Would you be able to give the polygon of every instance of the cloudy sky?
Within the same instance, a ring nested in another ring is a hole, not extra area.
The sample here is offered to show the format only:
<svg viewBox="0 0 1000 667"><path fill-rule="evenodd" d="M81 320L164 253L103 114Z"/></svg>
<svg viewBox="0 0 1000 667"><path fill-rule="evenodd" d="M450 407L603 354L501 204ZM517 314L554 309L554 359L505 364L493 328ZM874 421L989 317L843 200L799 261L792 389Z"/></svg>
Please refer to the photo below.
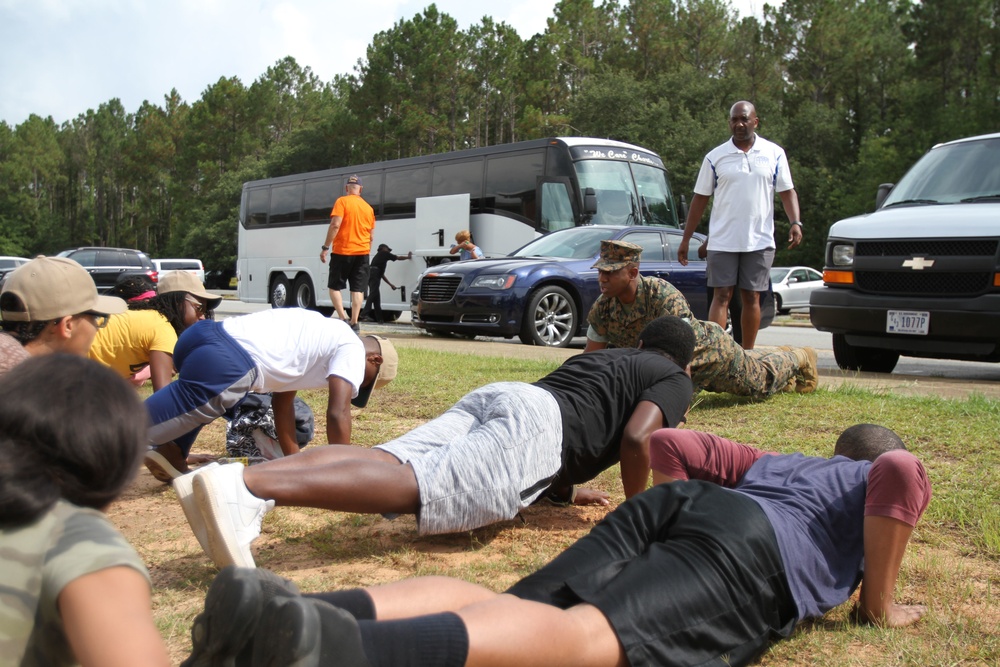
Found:
<svg viewBox="0 0 1000 667"><path fill-rule="evenodd" d="M15 127L33 113L63 123L117 96L128 112L135 112L145 99L162 107L164 96L174 87L189 104L219 78L236 76L247 86L286 54L327 82L337 74L351 73L375 34L421 12L432 0L183 0L0 0L0 119ZM557 0L436 0L437 9L454 17L464 30L486 15L512 25L524 39L544 30ZM760 13L764 0L733 0L733 5L743 14Z"/></svg>

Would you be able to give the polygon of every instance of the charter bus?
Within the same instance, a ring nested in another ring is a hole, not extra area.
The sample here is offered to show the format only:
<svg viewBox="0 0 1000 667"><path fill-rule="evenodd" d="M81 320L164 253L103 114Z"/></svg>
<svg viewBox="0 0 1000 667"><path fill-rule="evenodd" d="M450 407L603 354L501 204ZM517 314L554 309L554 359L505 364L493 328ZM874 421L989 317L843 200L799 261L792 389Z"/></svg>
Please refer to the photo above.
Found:
<svg viewBox="0 0 1000 667"><path fill-rule="evenodd" d="M389 262L385 275L400 290L383 289L382 308L387 317L396 318L409 308L409 299L419 274L429 266L454 259L449 252L456 232L467 228L487 257L503 256L540 235L560 229L587 224L644 224L678 227L681 221L661 158L650 150L625 143L597 138L557 137L367 164L248 182L243 186L238 235L238 295L243 302L311 308L332 306L327 287L328 265L319 261L333 203L343 193L347 178L356 173L363 181L362 196L376 211L371 253L385 242L397 256L413 251L413 260ZM344 305L350 305L349 293L344 293Z"/></svg>

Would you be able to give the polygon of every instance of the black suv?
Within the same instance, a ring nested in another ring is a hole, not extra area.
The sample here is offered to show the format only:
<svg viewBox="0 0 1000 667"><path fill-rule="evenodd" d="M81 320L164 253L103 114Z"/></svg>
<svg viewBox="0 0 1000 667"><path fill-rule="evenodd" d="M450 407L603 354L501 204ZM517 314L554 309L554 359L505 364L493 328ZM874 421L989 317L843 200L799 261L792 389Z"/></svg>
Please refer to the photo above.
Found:
<svg viewBox="0 0 1000 667"><path fill-rule="evenodd" d="M158 279L158 274L149 256L143 252L135 249L104 247L83 247L60 252L58 256L72 259L80 264L88 271L100 292L105 293L112 289L121 277L127 275L140 274L148 276L155 284Z"/></svg>

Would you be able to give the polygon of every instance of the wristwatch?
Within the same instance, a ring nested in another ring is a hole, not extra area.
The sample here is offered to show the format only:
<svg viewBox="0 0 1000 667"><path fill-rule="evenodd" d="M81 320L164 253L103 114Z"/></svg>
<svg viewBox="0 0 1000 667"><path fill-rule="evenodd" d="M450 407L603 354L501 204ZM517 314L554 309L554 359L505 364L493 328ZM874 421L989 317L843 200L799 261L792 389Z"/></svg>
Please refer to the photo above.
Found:
<svg viewBox="0 0 1000 667"><path fill-rule="evenodd" d="M800 221L796 222L791 222L790 225L795 226L803 227L803 223Z"/></svg>
<svg viewBox="0 0 1000 667"><path fill-rule="evenodd" d="M330 250L330 247L325 245L322 245L321 248L323 251L327 251ZM802 224L800 223L794 223L797 224Z"/></svg>

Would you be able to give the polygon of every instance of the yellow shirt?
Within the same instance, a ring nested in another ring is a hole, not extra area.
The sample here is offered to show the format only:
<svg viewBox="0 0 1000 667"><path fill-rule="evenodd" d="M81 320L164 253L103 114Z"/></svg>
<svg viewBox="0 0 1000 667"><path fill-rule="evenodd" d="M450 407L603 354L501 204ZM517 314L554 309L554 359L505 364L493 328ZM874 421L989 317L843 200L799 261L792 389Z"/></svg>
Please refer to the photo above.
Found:
<svg viewBox="0 0 1000 667"><path fill-rule="evenodd" d="M149 359L151 351L161 351L172 355L177 339L177 334L166 318L158 312L153 310L129 311L111 316L108 325L98 331L89 353L89 357L108 366L123 377L127 379L149 364Z"/></svg>

